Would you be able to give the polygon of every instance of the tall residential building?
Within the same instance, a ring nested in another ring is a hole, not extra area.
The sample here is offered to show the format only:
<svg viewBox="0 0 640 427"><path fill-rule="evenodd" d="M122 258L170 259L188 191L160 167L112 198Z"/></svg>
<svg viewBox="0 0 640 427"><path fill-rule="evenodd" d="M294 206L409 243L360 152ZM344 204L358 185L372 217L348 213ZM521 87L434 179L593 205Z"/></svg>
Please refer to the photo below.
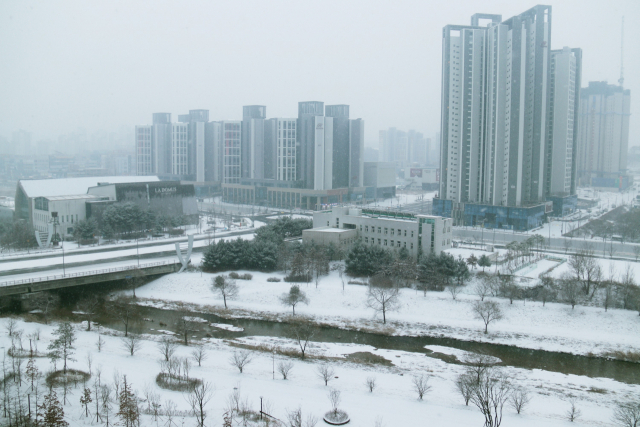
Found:
<svg viewBox="0 0 640 427"><path fill-rule="evenodd" d="M582 50L565 47L561 50L551 50L550 94L549 99L549 109L546 165L546 195L552 195L563 196L576 193L576 171L578 131L579 110Z"/></svg>
<svg viewBox="0 0 640 427"><path fill-rule="evenodd" d="M171 163L172 167L171 174L177 176L185 176L190 173L189 169L189 123L172 123L171 154Z"/></svg>
<svg viewBox="0 0 640 427"><path fill-rule="evenodd" d="M508 206L523 206L544 202L546 196L545 175L549 129L551 66L551 7L540 5L503 22L500 15L474 14L470 26L445 26L443 33L443 71L441 141L441 198L460 203L466 202ZM555 107L556 114L568 115L567 111L559 113L560 106ZM488 25L480 26L481 21L486 21Z"/></svg>
<svg viewBox="0 0 640 427"><path fill-rule="evenodd" d="M296 154L298 168L297 177L303 188L318 190L332 189L333 136L333 118L324 117L324 102L310 101L308 102L299 102L298 107L297 142L299 150Z"/></svg>
<svg viewBox="0 0 640 427"><path fill-rule="evenodd" d="M616 85L610 85L605 82L589 82L588 87L581 90L579 114L580 115L578 151L578 172L581 184L590 186L592 178L610 178L614 179L626 172L629 131L630 103L630 91Z"/></svg>
<svg viewBox="0 0 640 427"><path fill-rule="evenodd" d="M503 22L501 15L474 14L470 26L447 25L443 30L443 49L442 106L440 160L441 179L439 201L434 203L434 214L447 210L459 223L491 222L492 226L528 229L540 223L546 214L545 204L549 197L561 197L575 193L575 137L577 94L581 72L581 51L577 49L550 50L552 13L551 6L538 5ZM506 214L507 210L499 211L487 219L482 210L472 212L465 204L535 208L529 212ZM562 207L563 199L559 199L557 210L554 200L554 211L564 214L576 207Z"/></svg>
<svg viewBox="0 0 640 427"><path fill-rule="evenodd" d="M265 178L264 162L265 154L265 127L266 107L257 105L243 107L242 132L242 169L241 173L243 178L261 179Z"/></svg>
<svg viewBox="0 0 640 427"><path fill-rule="evenodd" d="M194 181L201 182L205 182L205 125L209 120L209 114L208 110L199 109L197 110L189 110L189 114L181 115L178 116L178 121L188 125L187 159L188 157L186 173L188 179Z"/></svg>
<svg viewBox="0 0 640 427"><path fill-rule="evenodd" d="M265 126L265 143L269 148L268 152L269 156L265 156L265 178L281 181L296 181L297 162L296 137L297 119L293 118L274 118L266 121ZM275 159L271 155L271 147L275 145Z"/></svg>
<svg viewBox="0 0 640 427"><path fill-rule="evenodd" d="M151 144L153 148L152 151L153 174L160 175L167 175L172 173L172 144L171 140L172 134L171 117L171 113L153 113L152 118L152 140Z"/></svg>
<svg viewBox="0 0 640 427"><path fill-rule="evenodd" d="M152 136L153 126L149 125L139 125L135 127L135 141L136 163L136 173L140 176L156 174L152 158L153 160Z"/></svg>

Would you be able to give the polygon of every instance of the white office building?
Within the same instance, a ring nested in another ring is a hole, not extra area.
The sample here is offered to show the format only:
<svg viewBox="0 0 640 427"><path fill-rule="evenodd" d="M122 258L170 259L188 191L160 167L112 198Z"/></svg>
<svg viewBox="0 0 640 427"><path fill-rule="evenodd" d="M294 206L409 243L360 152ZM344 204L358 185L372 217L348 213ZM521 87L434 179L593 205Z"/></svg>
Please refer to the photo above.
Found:
<svg viewBox="0 0 640 427"><path fill-rule="evenodd" d="M367 245L377 245L390 250L399 250L404 247L412 257L417 258L419 254L439 253L443 250L451 247L452 235L451 231L452 219L435 216L416 215L405 213L343 207L336 207L329 210L314 213L313 223L314 229L303 231L303 240L319 243L326 243L332 241L343 246L349 246L357 240L361 243ZM335 230L353 230L350 232L339 233Z"/></svg>

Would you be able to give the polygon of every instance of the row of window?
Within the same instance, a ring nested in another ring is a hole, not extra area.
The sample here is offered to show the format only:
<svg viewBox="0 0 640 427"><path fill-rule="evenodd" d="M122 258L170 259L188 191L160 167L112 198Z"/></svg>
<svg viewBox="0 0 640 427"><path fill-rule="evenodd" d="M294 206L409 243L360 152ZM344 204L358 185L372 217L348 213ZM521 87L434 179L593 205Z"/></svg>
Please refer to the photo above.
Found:
<svg viewBox="0 0 640 427"><path fill-rule="evenodd" d="M396 231L396 229L392 228L384 227L384 234L386 235L390 233L391 236L395 235ZM402 236L404 232L404 237L407 237L407 230L405 230L397 229L397 235ZM365 224L364 229L365 232L369 232L369 226ZM377 227L377 233L381 234L382 232L382 227ZM376 228L375 226L371 226L371 232L374 233L376 232ZM410 237L414 238L414 232L412 229L410 232ZM363 225L360 225L360 231L363 231Z"/></svg>
<svg viewBox="0 0 640 427"><path fill-rule="evenodd" d="M377 240L377 244L383 246L388 246L400 248L401 247L407 248L407 242L396 241L392 240L382 239L378 238ZM374 238L364 237L364 240L365 244L372 244L372 245L376 243L376 238ZM414 247L414 242L410 243L410 249L412 250Z"/></svg>

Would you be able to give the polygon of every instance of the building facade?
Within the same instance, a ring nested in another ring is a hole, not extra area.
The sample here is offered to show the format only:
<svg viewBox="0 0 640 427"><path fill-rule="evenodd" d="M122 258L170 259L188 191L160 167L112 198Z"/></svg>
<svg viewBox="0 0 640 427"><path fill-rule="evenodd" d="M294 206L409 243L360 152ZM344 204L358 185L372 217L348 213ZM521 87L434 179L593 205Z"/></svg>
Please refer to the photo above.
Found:
<svg viewBox="0 0 640 427"><path fill-rule="evenodd" d="M589 82L588 87L581 90L579 113L580 118L579 127L578 157L577 166L580 185L596 185L607 180L614 181L627 174L627 161L629 130L630 106L630 91L616 85L610 85L605 82Z"/></svg>
<svg viewBox="0 0 640 427"><path fill-rule="evenodd" d="M440 201L434 199L434 214L442 215L449 211L458 224L466 224L469 217L465 204L480 206L526 207L543 206L535 210L535 218L525 224L536 223L540 208L544 215L546 199L552 195L575 194L575 159L578 93L581 75L581 50L568 48L551 52L552 10L550 6L538 5L503 22L501 15L474 14L470 26L448 25L443 30L443 65L440 173Z"/></svg>
<svg viewBox="0 0 640 427"><path fill-rule="evenodd" d="M318 242L325 240L331 240L336 234L336 230L353 230L357 231L356 240L365 245L377 245L390 250L399 250L404 247L414 259L433 252L437 255L443 250L451 247L452 234L451 229L453 219L424 215L416 215L405 213L345 207L335 207L331 209L314 213L313 223L314 228L303 233L303 240L314 240ZM354 234L345 234L345 239L352 239ZM327 233L329 237L320 237Z"/></svg>

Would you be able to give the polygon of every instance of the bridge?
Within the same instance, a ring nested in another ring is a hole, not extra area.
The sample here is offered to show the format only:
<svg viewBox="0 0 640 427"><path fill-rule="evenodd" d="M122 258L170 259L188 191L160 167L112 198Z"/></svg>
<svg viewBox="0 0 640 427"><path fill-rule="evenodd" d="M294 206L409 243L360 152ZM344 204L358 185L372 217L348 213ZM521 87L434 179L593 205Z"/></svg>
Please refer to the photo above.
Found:
<svg viewBox="0 0 640 427"><path fill-rule="evenodd" d="M89 284L118 280L126 279L131 277L133 270L137 270L145 276L150 276L175 272L179 271L182 266L181 262L167 261L135 265L131 265L97 270L85 271L49 276L45 276L0 282L0 297L28 293L44 291Z"/></svg>

